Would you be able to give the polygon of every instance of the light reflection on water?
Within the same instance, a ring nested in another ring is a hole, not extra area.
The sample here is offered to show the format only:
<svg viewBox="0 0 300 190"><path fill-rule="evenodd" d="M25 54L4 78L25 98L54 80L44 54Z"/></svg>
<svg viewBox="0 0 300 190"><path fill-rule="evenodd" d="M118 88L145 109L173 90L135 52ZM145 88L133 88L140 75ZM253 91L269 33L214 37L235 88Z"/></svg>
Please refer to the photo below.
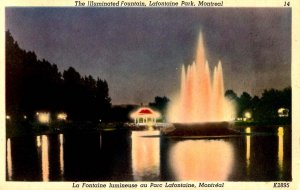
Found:
<svg viewBox="0 0 300 190"><path fill-rule="evenodd" d="M102 146L102 136L100 132L99 141L99 147L101 150Z"/></svg>
<svg viewBox="0 0 300 190"><path fill-rule="evenodd" d="M283 162L284 148L283 139L284 133L284 129L283 127L279 127L278 130L278 162L279 170L282 171L283 167Z"/></svg>
<svg viewBox="0 0 300 190"><path fill-rule="evenodd" d="M50 146L48 136L46 135L36 136L36 145L38 150L38 154L40 159L42 176L42 181L49 181L49 167L50 169L49 150ZM59 134L58 136L59 144L59 168L60 174L63 178L64 174L64 138L63 134Z"/></svg>
<svg viewBox="0 0 300 190"><path fill-rule="evenodd" d="M176 143L170 150L169 153L169 164L177 180L198 180L211 181L213 180L218 181L227 180L231 172L233 163L234 153L232 145L230 143L223 140L187 140Z"/></svg>
<svg viewBox="0 0 300 190"><path fill-rule="evenodd" d="M62 177L64 174L64 153L63 146L64 148L63 144L64 140L63 134L59 134L59 140L60 146L59 150L60 160L59 164L60 162L60 173Z"/></svg>
<svg viewBox="0 0 300 190"><path fill-rule="evenodd" d="M12 178L12 162L11 147L11 141L9 137L7 140L7 168L8 176L8 180L11 180Z"/></svg>
<svg viewBox="0 0 300 190"><path fill-rule="evenodd" d="M41 136L37 136L36 139L37 147L39 148L41 145Z"/></svg>
<svg viewBox="0 0 300 190"><path fill-rule="evenodd" d="M246 129L247 136L246 134L246 163L247 175L249 175L250 171L250 161L251 145L251 139L250 132L251 134L251 129L252 128L248 127Z"/></svg>
<svg viewBox="0 0 300 190"><path fill-rule="evenodd" d="M132 168L134 180L141 180L156 179L159 177L160 173L160 152L159 137L150 137L153 135L159 135L159 131L132 131L131 140L132 138L132 149L131 153L132 163Z"/></svg>
<svg viewBox="0 0 300 190"><path fill-rule="evenodd" d="M211 181L236 180L240 181L251 180L261 181L276 180L291 180L290 142L290 129L280 126L266 132L257 127L248 127L244 129L247 134L235 138L190 140L161 137L159 131L132 131L128 134L124 133L102 133L99 140L98 134L81 134L77 136L66 134L45 135L33 137L8 138L6 146L6 179L19 181L30 180L57 181L64 180L94 180L105 181L110 180L159 181L182 180ZM78 149L88 149L96 158L86 158L86 155L78 155L73 152ZM83 142L88 141L88 143L77 143L79 140Z"/></svg>
<svg viewBox="0 0 300 190"><path fill-rule="evenodd" d="M45 181L49 181L49 153L48 140L48 136L44 135L40 136L37 136L37 146L39 155L41 160L42 176L42 180Z"/></svg>

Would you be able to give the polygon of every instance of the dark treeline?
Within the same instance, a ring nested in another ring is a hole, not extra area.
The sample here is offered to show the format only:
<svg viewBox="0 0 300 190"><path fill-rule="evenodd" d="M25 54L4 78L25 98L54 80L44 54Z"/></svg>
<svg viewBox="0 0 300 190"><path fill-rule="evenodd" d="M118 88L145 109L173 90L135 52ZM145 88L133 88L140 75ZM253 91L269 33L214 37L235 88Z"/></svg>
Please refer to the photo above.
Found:
<svg viewBox="0 0 300 190"><path fill-rule="evenodd" d="M8 30L6 33L6 112L13 117L23 117L25 114L29 119L34 117L36 111L50 111L51 113L66 112L69 120L80 120L99 121L100 119L103 121L108 120L108 116L111 105L111 100L109 96L109 89L106 81L98 78L96 80L91 76L81 76L75 69L71 67L61 73L58 70L57 65L52 64L45 60L38 60L36 54L33 52L28 52L20 48L18 44L13 38Z"/></svg>
<svg viewBox="0 0 300 190"><path fill-rule="evenodd" d="M292 111L291 102L291 87L287 87L282 90L278 90L274 89L266 90L262 93L261 97L256 96L252 97L246 92L244 92L238 97L236 93L232 90L226 90L225 96L235 103L237 113L237 117L243 117L246 112L250 112L254 121L261 122L275 121L279 119L278 114L278 109L283 108L288 109L289 111L288 117L284 119L290 120Z"/></svg>

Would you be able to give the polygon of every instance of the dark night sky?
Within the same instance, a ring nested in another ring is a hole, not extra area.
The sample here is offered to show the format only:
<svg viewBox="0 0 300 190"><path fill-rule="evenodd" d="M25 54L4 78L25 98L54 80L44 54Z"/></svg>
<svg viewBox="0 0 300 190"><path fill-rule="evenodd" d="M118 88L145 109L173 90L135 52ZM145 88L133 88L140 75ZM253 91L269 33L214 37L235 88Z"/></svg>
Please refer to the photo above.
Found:
<svg viewBox="0 0 300 190"><path fill-rule="evenodd" d="M291 85L291 9L270 8L266 9L232 8L144 8L6 8L6 30L9 30L22 49L35 51L39 59L45 59L58 65L61 72L71 66L84 75L90 75L108 80L112 104L142 103L146 104L158 95L171 97L179 88L180 64L191 64L195 51L195 47L199 30L203 32L208 60L211 68L216 65L218 60L222 61L226 89L232 89L239 94L246 91L253 95L261 95L263 89L275 88L280 89Z"/></svg>

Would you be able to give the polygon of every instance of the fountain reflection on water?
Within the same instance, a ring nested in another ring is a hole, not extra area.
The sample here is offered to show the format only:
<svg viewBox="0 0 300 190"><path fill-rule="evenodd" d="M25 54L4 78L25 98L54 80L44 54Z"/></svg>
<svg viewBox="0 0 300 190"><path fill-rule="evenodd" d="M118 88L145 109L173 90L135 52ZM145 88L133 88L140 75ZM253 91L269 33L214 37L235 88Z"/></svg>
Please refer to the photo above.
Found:
<svg viewBox="0 0 300 190"><path fill-rule="evenodd" d="M196 181L215 180L249 181L255 180L259 181L268 179L276 181L291 180L290 131L289 127L276 127L272 132L261 131L261 128L255 127L249 127L250 135L231 138L205 139L197 139L189 140L185 138L178 138L158 137L159 131L132 131L133 136L129 140L131 133L122 135L127 141L116 141L120 144L127 143L124 145L112 147L111 145L116 143L115 139L120 137L120 133L112 136L103 132L102 136L106 143L102 143L102 148L100 151L98 145L92 145L89 151L99 152L101 159L86 158L86 155L78 154L74 157L75 153L68 150L75 150L78 145L78 140L83 141L87 139L97 143L99 139L98 135L82 134L79 139L77 135L73 136L53 135L33 137L31 136L12 138L7 139L6 162L7 180L20 181L47 180L51 181L70 180L122 180L146 181L144 180L159 181L192 180ZM84 170L90 174L90 178L86 177ZM91 172L90 168L100 168ZM75 144L74 149L69 149L73 144ZM111 150L117 154L111 154ZM80 166L75 164L80 162ZM122 160L118 159L121 155Z"/></svg>
<svg viewBox="0 0 300 190"><path fill-rule="evenodd" d="M173 100L168 110L168 118L169 122L176 123L214 122L225 121L232 121L235 116L234 109L232 102L229 102L224 96L224 87L222 65L220 60L218 64L214 69L213 77L213 81L211 83L211 79L209 66L205 56L205 53L203 39L200 32L195 60L195 62L191 65L187 66L187 69L183 64L181 75L181 86L180 93L177 98L173 98Z"/></svg>
<svg viewBox="0 0 300 190"><path fill-rule="evenodd" d="M151 137L154 136L159 135L160 131L132 131L131 140L132 138L132 151L131 155L132 161L132 168L134 180L140 181L145 180L156 180L159 178L160 174L160 149L159 138L155 137Z"/></svg>
<svg viewBox="0 0 300 190"><path fill-rule="evenodd" d="M187 140L185 141L181 141L177 143L170 149L169 154L169 164L175 176L176 180L193 180L214 181L218 181L227 180L231 172L234 159L234 153L232 145L224 140Z"/></svg>

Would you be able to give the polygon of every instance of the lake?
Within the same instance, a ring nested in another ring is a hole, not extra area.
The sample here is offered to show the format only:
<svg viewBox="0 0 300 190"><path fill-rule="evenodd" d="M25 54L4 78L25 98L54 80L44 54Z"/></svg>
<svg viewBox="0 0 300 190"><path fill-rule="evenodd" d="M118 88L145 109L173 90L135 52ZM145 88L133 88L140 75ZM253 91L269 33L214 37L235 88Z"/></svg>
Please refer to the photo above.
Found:
<svg viewBox="0 0 300 190"><path fill-rule="evenodd" d="M155 130L141 131L127 131L119 130L99 132L71 132L60 134L7 138L6 173L6 180L11 181L185 181L189 180L198 181L282 181L291 180L291 126L253 127L249 126L242 129L242 134L234 137L207 139L188 139L167 137L160 135L160 131Z"/></svg>

